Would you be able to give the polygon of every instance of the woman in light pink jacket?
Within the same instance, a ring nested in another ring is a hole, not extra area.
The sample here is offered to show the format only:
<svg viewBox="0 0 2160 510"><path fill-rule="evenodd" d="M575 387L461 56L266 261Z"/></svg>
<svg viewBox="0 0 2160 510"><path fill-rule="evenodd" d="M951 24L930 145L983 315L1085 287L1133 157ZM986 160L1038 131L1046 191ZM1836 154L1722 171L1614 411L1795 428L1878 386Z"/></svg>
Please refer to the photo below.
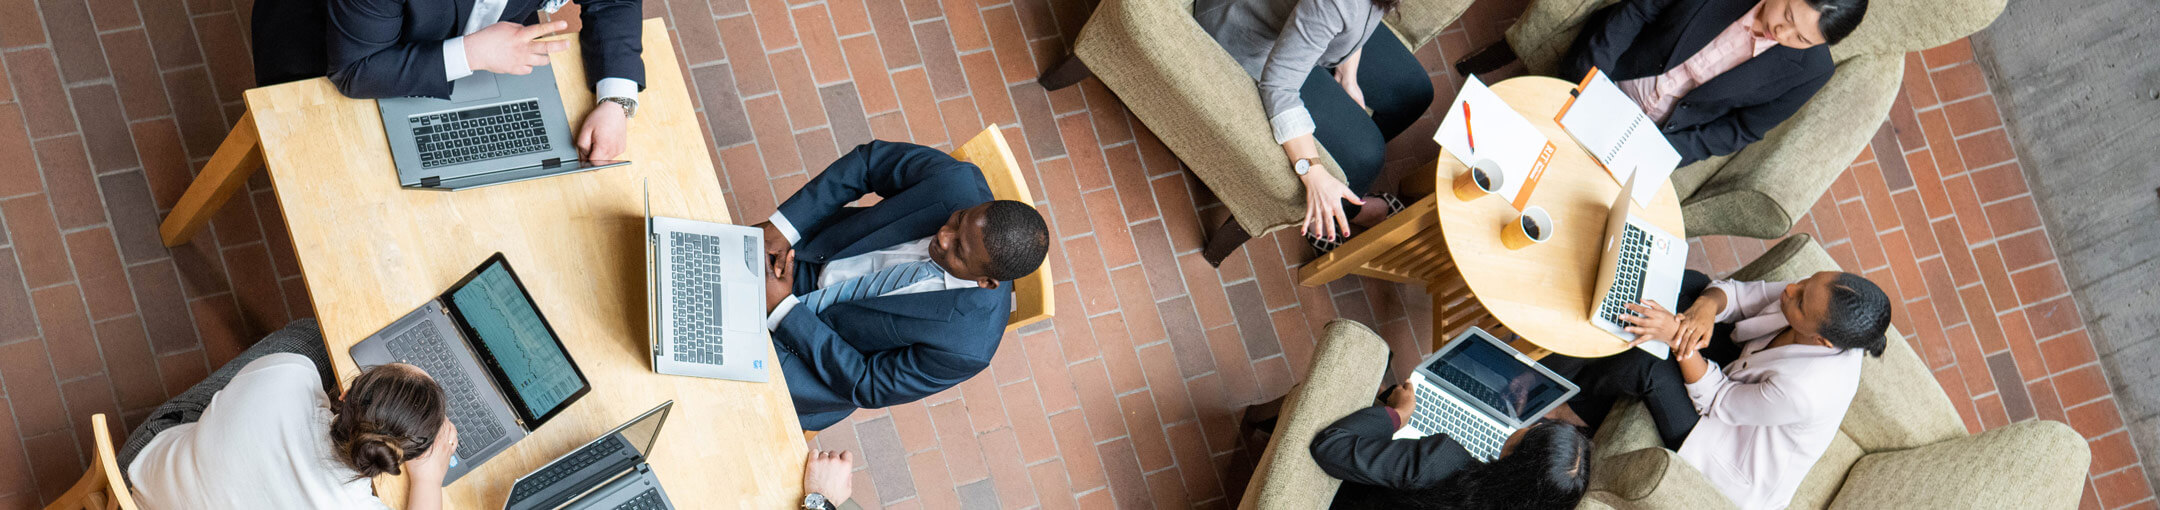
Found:
<svg viewBox="0 0 2160 510"><path fill-rule="evenodd" d="M1656 302L1630 306L1637 341L1663 341L1673 346L1671 359L1661 359L1634 348L1609 358L1583 359L1549 356L1543 362L1584 388L1568 405L1595 428L1618 397L1640 398L1648 409L1663 441L1741 508L1783 509L1808 471L1830 444L1859 383L1863 355L1880 356L1892 313L1889 298L1878 286L1857 274L1825 271L1795 282L1710 281L1704 274L1688 271L1675 314Z"/></svg>

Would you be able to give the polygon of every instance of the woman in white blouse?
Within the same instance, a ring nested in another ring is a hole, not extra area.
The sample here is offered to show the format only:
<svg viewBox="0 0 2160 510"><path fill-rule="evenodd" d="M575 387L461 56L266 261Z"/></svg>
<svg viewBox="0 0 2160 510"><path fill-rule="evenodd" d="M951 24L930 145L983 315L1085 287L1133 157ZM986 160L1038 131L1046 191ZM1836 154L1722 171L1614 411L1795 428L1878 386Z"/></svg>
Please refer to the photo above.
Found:
<svg viewBox="0 0 2160 510"><path fill-rule="evenodd" d="M1655 303L1630 305L1637 341L1663 341L1673 345L1672 359L1659 359L1634 348L1615 356L1590 360L1551 356L1542 361L1584 388L1568 405L1594 427L1601 422L1616 398L1631 397L1643 400L1664 441L1740 508L1784 508L1808 471L1832 441L1859 383L1862 355L1879 356L1885 346L1892 308L1885 292L1865 278L1852 273L1821 272L1796 282L1711 281L1701 273L1689 271L1683 283L1678 315Z"/></svg>

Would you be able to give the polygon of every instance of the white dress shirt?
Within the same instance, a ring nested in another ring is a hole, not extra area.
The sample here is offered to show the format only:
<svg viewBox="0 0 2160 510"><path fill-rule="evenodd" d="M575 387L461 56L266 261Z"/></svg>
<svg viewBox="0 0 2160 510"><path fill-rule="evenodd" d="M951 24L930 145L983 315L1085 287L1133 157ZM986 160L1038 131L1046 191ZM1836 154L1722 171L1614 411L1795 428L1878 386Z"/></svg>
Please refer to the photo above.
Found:
<svg viewBox="0 0 2160 510"><path fill-rule="evenodd" d="M462 35L444 41L442 46L446 79L452 81L471 75L473 71L466 57ZM475 4L461 34L468 35L492 24L501 18L508 0L475 0ZM596 102L604 98L617 97L634 100L638 91L636 82L625 78L610 77L602 79L595 84L595 94ZM551 13L562 6L567 0L549 0L544 10Z"/></svg>
<svg viewBox="0 0 2160 510"><path fill-rule="evenodd" d="M882 249L828 262L820 273L815 287L821 289L900 264L930 260L928 247L934 236L897 244ZM955 277L940 266L940 277L927 279L880 295L884 296L901 295L955 289L980 287L979 282ZM766 321L768 330L774 330L800 300L795 296L789 295L780 302L769 315ZM769 219L791 245L799 241L799 231L780 213L776 212Z"/></svg>
<svg viewBox="0 0 2160 510"><path fill-rule="evenodd" d="M1728 367L1712 363L1706 374L1685 388L1697 411L1703 416L1681 446L1678 455L1699 470L1723 494L1742 509L1781 509L1787 507L1801 482L1833 440L1859 384L1863 351L1794 343L1769 350L1767 345L1789 325L1780 307L1782 292L1791 282L1743 282L1724 280L1710 285L1725 292L1726 305L1717 322L1736 321L1731 338L1742 345L1742 354Z"/></svg>

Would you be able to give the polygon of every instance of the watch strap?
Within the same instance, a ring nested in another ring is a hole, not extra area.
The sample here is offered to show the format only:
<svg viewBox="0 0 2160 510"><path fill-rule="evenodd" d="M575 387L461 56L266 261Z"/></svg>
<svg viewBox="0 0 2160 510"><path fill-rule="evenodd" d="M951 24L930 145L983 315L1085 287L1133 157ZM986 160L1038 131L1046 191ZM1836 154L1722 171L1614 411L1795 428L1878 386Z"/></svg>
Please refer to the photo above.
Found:
<svg viewBox="0 0 2160 510"><path fill-rule="evenodd" d="M615 103L622 107L624 110L626 118L635 118L638 103L635 99L620 97L611 97L600 98L600 101Z"/></svg>

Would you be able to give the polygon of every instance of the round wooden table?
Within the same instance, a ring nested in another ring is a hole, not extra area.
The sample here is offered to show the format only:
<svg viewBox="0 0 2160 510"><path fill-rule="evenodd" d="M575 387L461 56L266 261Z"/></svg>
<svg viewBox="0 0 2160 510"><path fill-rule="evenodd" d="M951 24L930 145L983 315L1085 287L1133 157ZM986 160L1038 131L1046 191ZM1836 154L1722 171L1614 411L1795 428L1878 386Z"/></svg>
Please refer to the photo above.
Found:
<svg viewBox="0 0 2160 510"><path fill-rule="evenodd" d="M1575 357L1599 357L1620 353L1626 344L1589 322L1590 295L1598 277L1604 228L1610 206L1622 187L1554 121L1574 84L1552 77L1526 76L1501 81L1490 88L1548 137L1557 150L1527 203L1545 208L1555 220L1556 230L1550 240L1518 250L1505 249L1500 240L1501 225L1516 220L1518 212L1496 195L1465 202L1456 198L1447 187L1466 166L1443 151L1436 168L1435 208L1446 248L1469 295L1460 306L1476 305L1532 345L1516 345L1536 356L1543 350ZM1652 203L1635 208L1636 213L1673 235L1686 237L1676 193L1668 180ZM1446 289L1434 289L1436 311L1446 305L1438 302Z"/></svg>

